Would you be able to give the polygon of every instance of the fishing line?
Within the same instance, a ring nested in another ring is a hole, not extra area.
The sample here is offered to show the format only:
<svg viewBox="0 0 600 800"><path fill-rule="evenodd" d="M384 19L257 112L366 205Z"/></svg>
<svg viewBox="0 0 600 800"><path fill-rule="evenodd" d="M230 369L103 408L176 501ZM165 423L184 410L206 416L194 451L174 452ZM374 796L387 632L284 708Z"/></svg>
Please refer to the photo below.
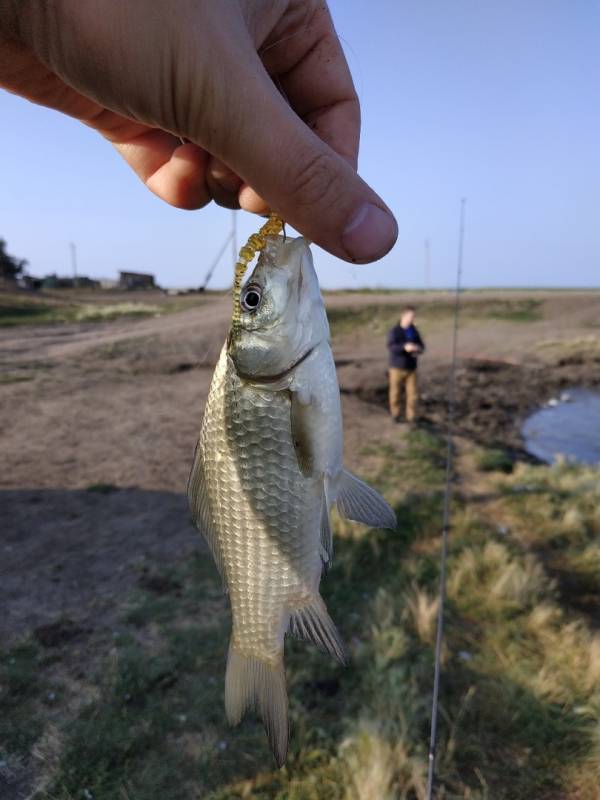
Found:
<svg viewBox="0 0 600 800"><path fill-rule="evenodd" d="M223 243L221 248L211 264L205 275L204 282L203 280L202 288L206 288L211 278L213 273L222 257L224 254L227 247L231 241L234 235L233 229L227 236Z"/></svg>
<svg viewBox="0 0 600 800"><path fill-rule="evenodd" d="M439 600L435 649L435 659L431 719L431 728L428 759L428 771L426 800L432 800L435 775L435 763L439 698L444 621L444 613L446 594L446 581L448 538L450 523L451 486L453 459L453 443L456 382L457 345L460 309L460 299L464 238L466 200L462 198L460 208L459 237L456 282L454 298L454 313L451 367L450 371L447 418L447 441L441 553L440 560Z"/></svg>

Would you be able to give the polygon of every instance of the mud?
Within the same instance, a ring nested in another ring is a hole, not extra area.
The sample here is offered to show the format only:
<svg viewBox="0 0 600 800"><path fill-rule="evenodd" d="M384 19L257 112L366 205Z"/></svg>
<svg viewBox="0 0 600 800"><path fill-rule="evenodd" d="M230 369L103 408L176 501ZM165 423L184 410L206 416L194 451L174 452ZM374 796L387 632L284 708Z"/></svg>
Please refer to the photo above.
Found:
<svg viewBox="0 0 600 800"><path fill-rule="evenodd" d="M536 363L511 363L506 361L469 359L460 362L456 372L455 419L455 432L485 446L505 448L522 457L526 457L520 427L528 414L566 389L577 387L600 388L600 356L577 356L561 358L555 365ZM447 419L450 373L447 367L425 370L420 376L420 422L437 427L443 427ZM375 385L359 385L353 388L342 387L343 392L356 395L363 400L387 408L387 383L381 382Z"/></svg>

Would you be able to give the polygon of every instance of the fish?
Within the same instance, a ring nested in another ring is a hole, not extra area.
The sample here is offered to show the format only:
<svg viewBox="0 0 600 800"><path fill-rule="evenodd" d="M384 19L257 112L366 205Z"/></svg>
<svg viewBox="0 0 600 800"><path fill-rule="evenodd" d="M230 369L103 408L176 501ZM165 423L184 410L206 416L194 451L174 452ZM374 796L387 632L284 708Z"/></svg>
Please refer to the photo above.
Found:
<svg viewBox="0 0 600 800"><path fill-rule="evenodd" d="M231 330L222 349L212 378L188 486L188 499L193 521L206 539L230 599L232 623L225 678L225 712L230 725L237 725L250 707L260 714L276 764L283 766L289 743L288 702L284 668L284 639L287 634L309 641L344 665L348 661L345 646L319 592L321 576L331 563L333 551L330 513L334 504L342 517L378 528L396 529L396 514L379 493L343 467L343 433L340 394L331 346L328 321L308 241L304 239L269 235L257 264L241 291L238 328Z"/></svg>

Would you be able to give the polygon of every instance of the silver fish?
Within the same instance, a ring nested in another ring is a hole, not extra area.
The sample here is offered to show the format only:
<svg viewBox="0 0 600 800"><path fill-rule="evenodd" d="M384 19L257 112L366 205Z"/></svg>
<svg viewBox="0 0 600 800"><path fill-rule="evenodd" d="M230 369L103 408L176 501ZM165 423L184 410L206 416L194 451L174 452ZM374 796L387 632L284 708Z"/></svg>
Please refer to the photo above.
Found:
<svg viewBox="0 0 600 800"><path fill-rule="evenodd" d="M230 598L233 624L225 680L225 711L230 724L239 723L248 707L255 707L261 715L277 765L283 765L289 744L288 706L283 659L285 632L310 641L345 664L345 647L319 593L320 574L332 559L332 538L329 519L333 503L343 517L377 527L396 528L395 513L378 493L343 468L343 436L339 388L329 338L329 325L307 241L269 235L267 245L241 295L241 327L238 336L230 336L222 350L212 380L188 488L189 503L196 526L205 535Z"/></svg>

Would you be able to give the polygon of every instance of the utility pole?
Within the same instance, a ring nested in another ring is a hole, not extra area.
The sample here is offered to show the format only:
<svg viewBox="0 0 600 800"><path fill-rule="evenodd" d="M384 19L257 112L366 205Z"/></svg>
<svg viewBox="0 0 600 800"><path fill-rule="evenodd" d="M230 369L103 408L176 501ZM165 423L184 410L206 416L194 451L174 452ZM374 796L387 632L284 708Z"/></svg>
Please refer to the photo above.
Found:
<svg viewBox="0 0 600 800"><path fill-rule="evenodd" d="M70 250L71 262L73 278L76 282L77 279L77 262L76 245L72 242L69 243Z"/></svg>

